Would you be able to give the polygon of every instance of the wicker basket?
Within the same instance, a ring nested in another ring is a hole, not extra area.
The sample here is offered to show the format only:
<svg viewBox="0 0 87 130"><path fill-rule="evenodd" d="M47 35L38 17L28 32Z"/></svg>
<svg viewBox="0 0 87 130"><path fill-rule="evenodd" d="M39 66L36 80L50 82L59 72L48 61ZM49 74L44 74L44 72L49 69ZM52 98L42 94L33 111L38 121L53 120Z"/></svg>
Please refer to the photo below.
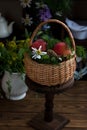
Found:
<svg viewBox="0 0 87 130"><path fill-rule="evenodd" d="M33 60L32 59L28 54L25 54L24 61L25 66L26 74L31 80L42 85L51 86L60 85L65 83L73 77L75 69L76 69L76 63L75 56L76 58L75 54L74 57L66 61L64 61L58 65L45 64L41 64ZM62 22L58 20L54 19L48 19L50 20L40 23L34 31L31 37L30 44L32 44L33 40L37 33L40 28L45 24L50 23L52 22L57 23L63 26L68 33L69 37L70 37L73 48L75 51L75 44L73 36L71 32L67 26Z"/></svg>

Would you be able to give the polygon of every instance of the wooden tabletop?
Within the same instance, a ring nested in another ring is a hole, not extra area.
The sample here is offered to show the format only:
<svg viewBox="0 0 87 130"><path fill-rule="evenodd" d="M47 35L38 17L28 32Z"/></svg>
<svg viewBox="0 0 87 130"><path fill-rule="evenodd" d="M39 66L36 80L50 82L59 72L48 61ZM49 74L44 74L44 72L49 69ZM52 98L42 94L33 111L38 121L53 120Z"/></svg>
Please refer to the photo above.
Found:
<svg viewBox="0 0 87 130"><path fill-rule="evenodd" d="M0 99L0 130L34 130L33 128L29 126L29 122L35 115L40 113L44 111L44 94L39 94L30 90L27 93L27 95L23 100L15 101L4 99ZM56 94L54 100L54 112L57 112L63 115L69 119L70 119L70 122L62 129L65 130L87 130L87 81L75 81L73 87L64 92L59 95Z"/></svg>

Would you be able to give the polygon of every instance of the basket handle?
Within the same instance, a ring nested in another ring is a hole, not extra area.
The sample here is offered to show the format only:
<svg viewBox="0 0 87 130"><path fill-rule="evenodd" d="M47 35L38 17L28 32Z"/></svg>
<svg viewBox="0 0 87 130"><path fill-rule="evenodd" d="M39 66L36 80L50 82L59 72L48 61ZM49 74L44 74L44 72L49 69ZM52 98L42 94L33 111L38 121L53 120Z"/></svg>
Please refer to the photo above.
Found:
<svg viewBox="0 0 87 130"><path fill-rule="evenodd" d="M76 51L74 38L70 30L67 25L59 20L55 19L49 19L49 20L42 22L38 25L32 34L32 36L31 36L29 44L32 45L33 40L40 28L45 24L49 23L53 23L54 22L59 24L63 26L68 33L69 36L71 40L72 46L75 52L75 49Z"/></svg>

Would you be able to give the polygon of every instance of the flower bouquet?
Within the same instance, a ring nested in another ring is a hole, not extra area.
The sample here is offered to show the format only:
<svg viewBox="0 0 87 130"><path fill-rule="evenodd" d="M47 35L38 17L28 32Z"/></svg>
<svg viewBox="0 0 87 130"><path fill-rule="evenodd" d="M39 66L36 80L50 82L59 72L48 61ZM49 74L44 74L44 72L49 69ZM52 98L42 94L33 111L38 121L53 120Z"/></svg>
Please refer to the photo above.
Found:
<svg viewBox="0 0 87 130"><path fill-rule="evenodd" d="M24 64L23 62L24 54L27 48L27 40L16 40L16 37L15 37L11 40L9 40L4 42L0 42L0 72L3 73L5 71L7 71L11 73L13 72L15 73L19 72L17 73L24 73Z"/></svg>
<svg viewBox="0 0 87 130"><path fill-rule="evenodd" d="M41 85L52 86L65 83L66 82L73 77L74 72L76 68L75 53L75 43L72 34L67 26L62 22L58 20L54 19L50 19L44 22L43 22L37 26L37 27L34 31L31 37L29 44L29 49L28 53L25 54L24 61L26 73L29 78L35 82L41 84ZM48 29L44 31L46 31L46 34L43 30L44 25L48 26L45 28L49 28L48 23L55 23L59 24L67 31L69 36L65 38L62 40L57 39L51 36L50 35ZM42 31L38 31L41 29L42 26Z"/></svg>

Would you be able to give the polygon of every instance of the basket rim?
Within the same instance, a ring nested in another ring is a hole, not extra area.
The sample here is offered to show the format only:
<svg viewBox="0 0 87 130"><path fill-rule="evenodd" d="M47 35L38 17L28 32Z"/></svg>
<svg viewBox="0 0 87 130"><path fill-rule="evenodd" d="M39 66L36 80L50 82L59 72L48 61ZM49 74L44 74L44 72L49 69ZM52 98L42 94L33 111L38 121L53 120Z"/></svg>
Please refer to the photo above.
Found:
<svg viewBox="0 0 87 130"><path fill-rule="evenodd" d="M29 59L27 60L29 60L34 64L47 66L55 66L53 67L58 66L59 66L72 60L72 59L76 59L76 55L75 55L71 58L58 64L50 64L44 63L40 63L34 60L26 53L25 52L25 56L24 57Z"/></svg>

